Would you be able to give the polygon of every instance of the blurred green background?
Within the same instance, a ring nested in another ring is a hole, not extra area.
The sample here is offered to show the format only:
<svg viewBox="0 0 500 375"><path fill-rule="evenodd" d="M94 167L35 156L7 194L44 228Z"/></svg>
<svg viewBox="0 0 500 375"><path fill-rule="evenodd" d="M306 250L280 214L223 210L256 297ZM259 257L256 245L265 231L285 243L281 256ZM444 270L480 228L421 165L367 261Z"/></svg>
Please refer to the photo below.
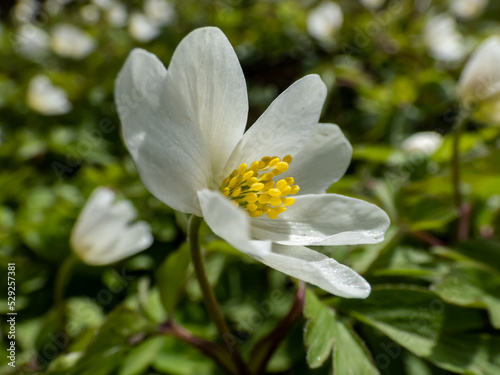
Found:
<svg viewBox="0 0 500 375"><path fill-rule="evenodd" d="M500 2L464 1L479 8L455 5L461 1L337 1L333 7L317 1L183 0L116 1L26 0L0 3L0 280L7 280L7 263L16 262L17 349L15 370L7 365L8 326L2 318L0 373L99 374L220 374L214 362L191 347L171 337L154 335L154 327L167 319L166 299L176 306L172 317L206 340L216 340L216 331L206 315L198 286L185 259L186 217L169 209L145 189L122 142L113 97L113 83L131 48L142 47L157 55L167 66L177 44L189 31L208 24L221 28L237 51L248 85L251 125L279 93L305 74L318 73L329 89L321 121L337 123L354 146L354 156L346 176L328 191L373 201L391 216L392 225L383 244L317 249L354 268L374 286L372 296L366 300L342 300L312 288L308 293L305 316L296 323L268 365L269 373L286 374L348 374L500 374L500 126L481 117L470 120L461 141L463 191L471 209L466 221L467 237L457 241L457 212L453 205L450 168L453 122L461 108L456 99L456 84L467 57L484 38L500 33ZM53 298L54 276L69 252L69 238L73 224L91 191L98 186L109 186L134 203L141 219L150 223L156 240L150 249L111 267L91 267L78 263L66 289L69 338L58 335ZM244 354L284 316L293 300L294 284L283 275L255 262L226 245L204 228L203 235L210 279ZM436 145L424 150L403 140L422 130L438 133ZM7 288L1 287L0 310L7 314ZM164 273L178 267L184 271L179 276Z"/></svg>

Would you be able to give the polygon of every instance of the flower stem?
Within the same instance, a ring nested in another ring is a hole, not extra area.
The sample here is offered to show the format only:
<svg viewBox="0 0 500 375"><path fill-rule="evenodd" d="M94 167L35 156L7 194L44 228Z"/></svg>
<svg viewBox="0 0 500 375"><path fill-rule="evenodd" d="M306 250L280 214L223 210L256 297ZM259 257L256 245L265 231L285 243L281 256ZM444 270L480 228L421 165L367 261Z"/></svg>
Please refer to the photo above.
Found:
<svg viewBox="0 0 500 375"><path fill-rule="evenodd" d="M459 217L458 222L457 236L459 240L462 239L467 238L468 226L467 222L469 218L464 214L463 205L463 197L460 185L461 184L460 157L460 138L465 128L468 116L467 113L460 113L455 127L455 131L453 140L452 157L452 182L455 208L457 209Z"/></svg>
<svg viewBox="0 0 500 375"><path fill-rule="evenodd" d="M454 199L454 204L458 211L461 206L463 198L460 187L461 174L460 173L460 138L464 130L467 119L467 115L460 114L456 123L454 136L453 140L452 157L452 180Z"/></svg>
<svg viewBox="0 0 500 375"><path fill-rule="evenodd" d="M175 323L171 320L168 320L167 322L159 327L159 332L163 334L169 335L177 338L196 348L200 351L214 360L222 368L229 374L238 374L238 371L234 365L232 359L223 346L205 340L192 334L192 333L183 327Z"/></svg>
<svg viewBox="0 0 500 375"><path fill-rule="evenodd" d="M235 341L228 327L218 303L214 292L208 280L202 258L199 242L199 229L202 222L202 218L192 215L189 221L187 234L192 261L197 279L201 289L205 304L211 319L216 325L220 337L227 345L227 350L232 357L239 374L248 374L247 368L236 346Z"/></svg>
<svg viewBox="0 0 500 375"><path fill-rule="evenodd" d="M277 327L261 340L255 344L251 354L250 367L252 374L260 374L264 373L268 362L272 357L281 342L297 319L301 316L305 303L305 297L306 289L304 281L299 281L298 289L297 290L294 301L287 315L282 320Z"/></svg>
<svg viewBox="0 0 500 375"><path fill-rule="evenodd" d="M71 275L71 271L73 267L77 260L77 258L71 253L63 262L59 268L56 275L54 289L54 303L56 307L57 311L59 324L59 328L60 332L65 333L66 319L64 297L64 293L68 282Z"/></svg>

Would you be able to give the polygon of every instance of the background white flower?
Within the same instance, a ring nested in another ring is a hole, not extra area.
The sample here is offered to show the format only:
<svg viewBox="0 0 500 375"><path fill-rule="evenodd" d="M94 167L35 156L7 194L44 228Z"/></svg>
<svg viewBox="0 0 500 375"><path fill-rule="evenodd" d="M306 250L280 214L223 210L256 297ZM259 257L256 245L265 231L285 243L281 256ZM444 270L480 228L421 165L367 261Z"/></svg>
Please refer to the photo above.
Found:
<svg viewBox="0 0 500 375"><path fill-rule="evenodd" d="M488 0L450 0L450 9L453 14L459 18L466 20L478 17L483 13L486 8L488 4Z"/></svg>
<svg viewBox="0 0 500 375"><path fill-rule="evenodd" d="M160 25L156 22L145 15L138 12L133 12L129 20L128 30L130 35L135 39L141 42L148 42L156 38L160 34L161 30Z"/></svg>
<svg viewBox="0 0 500 375"><path fill-rule="evenodd" d="M330 1L326 1L321 3L310 12L307 18L307 29L310 35L319 40L324 41L331 41L335 33L342 27L343 21L343 13L341 7L336 3Z"/></svg>
<svg viewBox="0 0 500 375"><path fill-rule="evenodd" d="M224 34L217 28L202 28L192 32L177 46L167 71L156 56L139 49L132 51L116 81L115 98L122 123L125 142L145 184L156 197L176 210L202 216L214 232L235 247L258 260L289 275L302 279L340 296L363 298L370 293L370 285L352 270L336 261L302 246L315 244L330 245L372 243L380 242L389 224L388 216L377 207L361 200L325 193L328 187L342 177L350 162L352 148L336 124L318 124L327 89L318 75L309 75L296 82L278 97L250 129L245 133L248 109L246 84L237 56ZM257 194L247 192L239 196L251 178L253 165L262 165L273 172L265 183L252 181L250 189L257 191L260 204L269 206L268 215L255 215ZM291 191L294 179L300 186L300 191L286 208L285 197L278 203L264 203L272 196L279 196ZM126 106L132 92L142 97L133 110ZM229 186L232 200L223 195L224 186ZM285 210L269 214L280 203Z"/></svg>
<svg viewBox="0 0 500 375"><path fill-rule="evenodd" d="M456 23L454 18L445 14L440 14L431 18L427 23L424 30L424 39L430 54L434 59L446 62L455 62L461 60L465 55L466 51L465 42L462 36L458 31L456 27Z"/></svg>
<svg viewBox="0 0 500 375"><path fill-rule="evenodd" d="M467 62L462 71L458 85L458 95L460 99L465 106L473 106L479 103L479 110L475 113L485 121L500 121L500 38L496 36L492 36L484 41L476 50Z"/></svg>
<svg viewBox="0 0 500 375"><path fill-rule="evenodd" d="M146 0L144 3L144 11L146 16L150 19L155 21L160 25L168 25L174 20L175 16L175 10L173 4L165 0Z"/></svg>
<svg viewBox="0 0 500 375"><path fill-rule="evenodd" d="M149 225L144 221L133 222L137 217L136 210L128 200L120 200L115 203L116 197L113 191L107 188L99 187L92 193L77 220L72 232L70 242L72 250L86 263L92 265L105 265L113 263L135 254L149 247L153 241Z"/></svg>
<svg viewBox="0 0 500 375"><path fill-rule="evenodd" d="M23 24L17 29L15 38L16 46L15 44L16 50L24 56L30 59L36 59L45 55L49 48L50 38L48 34L42 29L30 24Z"/></svg>
<svg viewBox="0 0 500 375"><path fill-rule="evenodd" d="M67 113L72 110L72 106L68 99L67 93L62 87L54 86L48 77L43 75L37 75L31 79L28 87L27 98L27 102L30 108L44 115L59 115Z"/></svg>
<svg viewBox="0 0 500 375"><path fill-rule="evenodd" d="M61 56L76 59L82 59L89 55L96 47L96 43L94 39L82 30L70 24L59 24L52 29L51 36L51 46L54 52Z"/></svg>
<svg viewBox="0 0 500 375"><path fill-rule="evenodd" d="M377 10L378 9L385 3L385 0L361 0L359 1L363 4L362 5L369 9Z"/></svg>
<svg viewBox="0 0 500 375"><path fill-rule="evenodd" d="M429 156L435 153L441 146L443 142L443 138L441 134L433 131L428 131L424 132L419 132L412 135L405 139L402 143L402 147L406 152L413 153L418 153Z"/></svg>

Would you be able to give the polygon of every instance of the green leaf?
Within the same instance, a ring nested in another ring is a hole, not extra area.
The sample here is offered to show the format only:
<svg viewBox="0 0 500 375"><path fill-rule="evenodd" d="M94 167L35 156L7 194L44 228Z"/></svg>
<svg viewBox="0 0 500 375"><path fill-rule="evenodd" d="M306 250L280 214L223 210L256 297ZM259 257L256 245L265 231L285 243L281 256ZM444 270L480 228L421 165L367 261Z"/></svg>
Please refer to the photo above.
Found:
<svg viewBox="0 0 500 375"><path fill-rule="evenodd" d="M448 302L463 306L484 307L488 310L491 322L495 328L500 329L500 275L488 272L482 269L462 266L458 266L452 270L435 285L435 292L442 298Z"/></svg>
<svg viewBox="0 0 500 375"><path fill-rule="evenodd" d="M135 311L123 307L119 307L108 315L107 319L97 332L94 339L88 346L82 356L82 357L67 375L106 375L115 371L122 363L124 357L131 348L130 338L136 334L145 330L147 326L145 319Z"/></svg>
<svg viewBox="0 0 500 375"><path fill-rule="evenodd" d="M408 206L405 210L406 214L405 221L408 222L410 229L414 231L436 229L441 228L453 219L457 217L457 213L450 199L442 199L432 196L424 195L412 200L413 199L408 199Z"/></svg>
<svg viewBox="0 0 500 375"><path fill-rule="evenodd" d="M158 352L165 343L165 336L157 336L147 339L129 353L123 362L118 375L137 375L141 374L152 364L156 357Z"/></svg>
<svg viewBox="0 0 500 375"><path fill-rule="evenodd" d="M380 287L373 290L371 296L363 301L343 300L338 304L338 308L347 312L360 321L377 329L394 341L394 347L388 348L387 353L393 359L400 355L401 348L405 348L414 354L429 361L446 370L462 374L471 373L478 375L494 375L500 373L500 337L496 336L481 335L474 332L483 327L482 316L478 310L466 309L445 303L435 294L427 290L414 287Z"/></svg>
<svg viewBox="0 0 500 375"><path fill-rule="evenodd" d="M190 261L189 249L187 243L184 243L180 248L180 249L169 255L159 268L157 275L158 282L157 283L159 289L161 301L163 306L168 314L172 313L178 301L180 293L186 281L187 271Z"/></svg>
<svg viewBox="0 0 500 375"><path fill-rule="evenodd" d="M334 344L335 324L334 320L335 316L333 310L324 305L311 290L307 290L304 314L309 320L306 326L304 341L307 348L307 362L310 368L316 368L321 366L330 356Z"/></svg>
<svg viewBox="0 0 500 375"><path fill-rule="evenodd" d="M353 330L350 325L338 316L333 309L328 307L320 301L312 291L308 290L306 296L306 305L304 313L306 317L310 319L306 326L305 343L308 348L306 360L311 368L316 368L322 365L329 357L333 350L334 359L333 363L334 369L334 373L350 375L363 374L370 375L379 373L372 361L371 356L361 340Z"/></svg>

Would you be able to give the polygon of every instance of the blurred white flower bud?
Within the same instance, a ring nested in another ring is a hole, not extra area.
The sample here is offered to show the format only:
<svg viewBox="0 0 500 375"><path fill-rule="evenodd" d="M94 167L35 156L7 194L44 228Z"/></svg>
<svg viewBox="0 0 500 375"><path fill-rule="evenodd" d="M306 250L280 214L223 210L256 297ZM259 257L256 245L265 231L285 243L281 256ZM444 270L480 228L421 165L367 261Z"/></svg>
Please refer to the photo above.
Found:
<svg viewBox="0 0 500 375"><path fill-rule="evenodd" d="M60 87L54 86L48 77L43 75L37 75L31 79L28 87L27 98L27 104L34 110L44 115L58 115L68 113L72 108L72 106L68 99L66 91Z"/></svg>
<svg viewBox="0 0 500 375"><path fill-rule="evenodd" d="M343 23L343 13L341 7L336 3L329 1L320 3L320 4L309 12L307 19L307 28L310 35L321 41L328 42L332 40L335 34L341 27Z"/></svg>
<svg viewBox="0 0 500 375"><path fill-rule="evenodd" d="M136 12L131 15L129 22L128 30L130 35L135 39L141 42L148 42L152 40L157 37L160 33L160 28L156 21L153 20L141 13Z"/></svg>
<svg viewBox="0 0 500 375"><path fill-rule="evenodd" d="M165 0L146 0L144 3L144 11L146 16L151 19L155 21L160 25L168 25L174 20L175 16L175 10L173 4Z"/></svg>
<svg viewBox="0 0 500 375"><path fill-rule="evenodd" d="M424 30L424 40L430 54L434 59L445 62L455 62L459 61L464 57L466 50L464 40L461 34L457 31L455 19L448 15L441 14L431 18L427 23Z"/></svg>
<svg viewBox="0 0 500 375"><path fill-rule="evenodd" d="M149 247L153 241L149 225L142 221L134 222L137 217L137 213L130 201L126 200L116 201L115 193L106 187L99 187L92 193L80 214L72 231L70 242L72 250L86 263L92 265L105 265L113 263L135 254Z"/></svg>
<svg viewBox="0 0 500 375"><path fill-rule="evenodd" d="M99 19L100 17L100 13L99 9L96 5L92 4L89 4L84 6L80 9L80 13L84 21L88 24L92 24L96 23Z"/></svg>
<svg viewBox="0 0 500 375"><path fill-rule="evenodd" d="M384 5L385 1L386 0L360 0L361 3L365 8L373 10L376 10L380 8Z"/></svg>
<svg viewBox="0 0 500 375"><path fill-rule="evenodd" d="M106 11L106 16L107 20L112 26L117 27L121 27L126 26L128 13L125 5L117 1L115 1Z"/></svg>
<svg viewBox="0 0 500 375"><path fill-rule="evenodd" d="M36 59L44 55L48 51L50 36L43 30L30 24L23 24L17 29L15 37L15 50L25 57L31 59Z"/></svg>
<svg viewBox="0 0 500 375"><path fill-rule="evenodd" d="M92 52L96 48L96 44L95 40L83 31L70 24L59 24L52 29L51 46L54 52L63 57L67 57L75 59L83 59Z"/></svg>
<svg viewBox="0 0 500 375"><path fill-rule="evenodd" d="M481 15L484 11L488 4L488 0L450 0L450 9L453 14L459 18L465 20L475 18Z"/></svg>
<svg viewBox="0 0 500 375"><path fill-rule="evenodd" d="M423 132L419 132L412 135L407 138L402 142L402 146L403 150L409 153L415 154L419 153L424 155L429 156L435 153L441 146L443 142L442 136L438 133L433 131L427 131Z"/></svg>

